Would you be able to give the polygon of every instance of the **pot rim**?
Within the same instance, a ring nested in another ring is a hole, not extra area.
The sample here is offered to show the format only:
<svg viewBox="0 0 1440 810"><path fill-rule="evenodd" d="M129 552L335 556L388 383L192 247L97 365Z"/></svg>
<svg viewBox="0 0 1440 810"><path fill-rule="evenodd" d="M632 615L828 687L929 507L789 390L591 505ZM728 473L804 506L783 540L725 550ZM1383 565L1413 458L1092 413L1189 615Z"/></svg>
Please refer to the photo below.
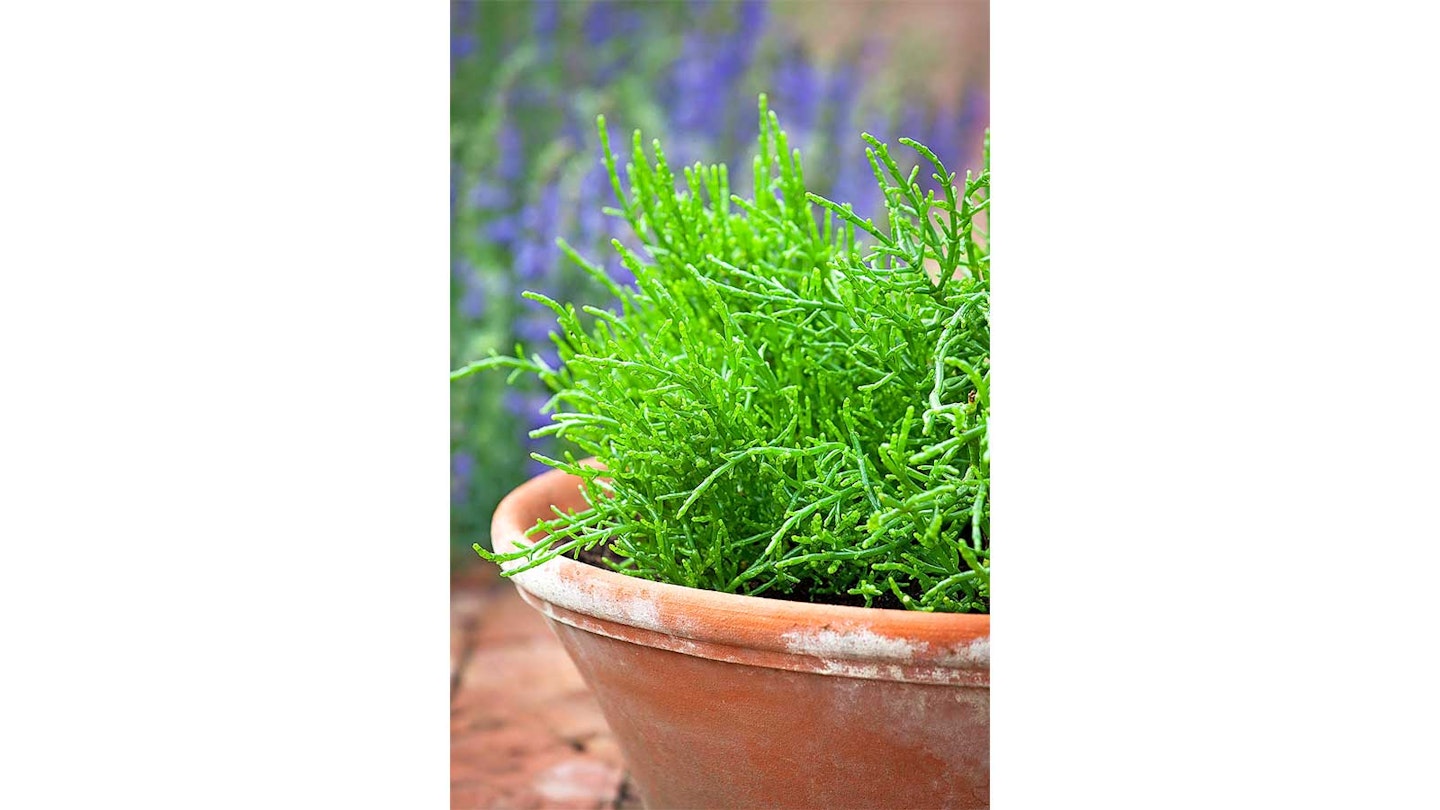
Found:
<svg viewBox="0 0 1440 810"><path fill-rule="evenodd" d="M865 678L988 686L990 615L941 613L807 603L719 592L646 580L560 557L512 577L524 598L549 618L590 632L688 654L756 665ZM571 510L585 506L579 477L553 469L531 479L506 495L493 514L492 539L496 552L511 553L539 519L552 516L551 505ZM526 564L523 559L502 564L507 571Z"/></svg>

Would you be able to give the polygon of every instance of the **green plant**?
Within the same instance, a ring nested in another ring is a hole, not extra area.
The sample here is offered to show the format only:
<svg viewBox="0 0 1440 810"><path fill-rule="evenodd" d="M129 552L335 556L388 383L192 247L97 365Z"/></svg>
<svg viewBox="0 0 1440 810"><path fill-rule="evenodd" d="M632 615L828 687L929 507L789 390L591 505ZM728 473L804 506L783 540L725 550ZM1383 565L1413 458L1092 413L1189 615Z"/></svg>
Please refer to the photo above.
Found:
<svg viewBox="0 0 1440 810"><path fill-rule="evenodd" d="M905 172L884 144L866 134L868 160L885 197L888 219L883 228L844 205L806 192L801 161L762 98L752 199L731 195L725 165L685 167L680 187L657 140L652 164L636 131L626 193L600 121L606 164L622 215L642 238L648 257L614 243L637 286L621 287L562 242L561 250L618 297L619 312L562 304L535 293L524 294L555 311L560 367L549 366L540 355L492 356L452 373L452 380L496 366L537 375L551 391L552 423L535 434L562 436L604 464L604 471L581 465L572 454L541 462L581 477L589 509L540 522L531 534L541 538L515 555L479 554L498 561L526 560L512 574L554 558L609 547L612 567L632 575L696 588L815 601L940 611L989 612L989 258L988 231L989 161L978 174L967 173L961 188L930 149L904 138L944 189L925 194L916 183L921 167Z"/></svg>

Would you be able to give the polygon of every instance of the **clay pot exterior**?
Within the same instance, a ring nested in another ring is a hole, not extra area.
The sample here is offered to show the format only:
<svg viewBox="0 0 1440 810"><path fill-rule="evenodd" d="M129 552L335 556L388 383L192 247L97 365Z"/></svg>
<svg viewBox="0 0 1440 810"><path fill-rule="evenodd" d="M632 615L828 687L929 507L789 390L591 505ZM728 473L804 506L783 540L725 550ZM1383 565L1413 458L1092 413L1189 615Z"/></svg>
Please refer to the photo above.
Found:
<svg viewBox="0 0 1440 810"><path fill-rule="evenodd" d="M986 808L989 802L989 617L821 605L728 594L645 581L561 557L514 577L523 598L543 614L595 694L647 808ZM512 491L495 512L492 535L497 552L514 551L526 531L557 506L567 511L585 508L578 478L553 470Z"/></svg>

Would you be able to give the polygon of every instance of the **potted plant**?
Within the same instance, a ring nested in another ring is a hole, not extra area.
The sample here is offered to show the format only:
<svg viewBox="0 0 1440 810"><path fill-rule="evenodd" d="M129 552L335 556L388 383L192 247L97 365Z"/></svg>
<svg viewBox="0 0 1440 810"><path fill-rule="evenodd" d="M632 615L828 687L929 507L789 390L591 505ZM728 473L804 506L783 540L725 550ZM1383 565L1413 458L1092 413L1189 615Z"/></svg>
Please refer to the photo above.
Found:
<svg viewBox="0 0 1440 810"><path fill-rule="evenodd" d="M651 162L636 132L626 190L600 123L605 162L619 207L645 246L643 254L614 243L636 284L625 288L562 243L562 250L615 294L617 309L579 308L526 292L555 312L560 364L554 368L539 356L490 357L451 374L454 380L491 367L538 375L551 390L552 423L536 432L565 438L581 451L538 460L555 468L512 491L495 512L492 553L529 603L544 614L598 698L647 807L983 807L989 804L989 247L982 225L989 207L988 141L984 169L959 181L928 148L904 138L939 185L927 193L878 140L866 135L867 155L884 195L888 221L882 225L806 191L800 159L762 98L752 197L733 196L725 165L686 167L679 188L658 141Z"/></svg>

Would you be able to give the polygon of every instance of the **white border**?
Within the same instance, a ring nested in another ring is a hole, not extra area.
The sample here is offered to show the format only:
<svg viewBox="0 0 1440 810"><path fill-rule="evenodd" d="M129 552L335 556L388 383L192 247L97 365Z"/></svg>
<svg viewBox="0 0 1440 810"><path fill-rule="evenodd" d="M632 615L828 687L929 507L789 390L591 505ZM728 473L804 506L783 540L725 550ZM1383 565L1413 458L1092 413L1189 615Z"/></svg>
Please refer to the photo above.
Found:
<svg viewBox="0 0 1440 810"><path fill-rule="evenodd" d="M417 808L448 805L447 583L448 15L446 5L19 3L0 11L0 71L5 120L0 151L0 369L0 541L0 612L4 688L0 690L0 807Z"/></svg>
<svg viewBox="0 0 1440 810"><path fill-rule="evenodd" d="M1437 397L1436 235L1440 132L1433 102L1440 65L1429 14L1398 4L1087 2L995 5L992 24L996 252L994 294L994 453L996 557L992 678L994 808L1335 808L1440 806L1430 755L1440 710L1435 634Z"/></svg>

